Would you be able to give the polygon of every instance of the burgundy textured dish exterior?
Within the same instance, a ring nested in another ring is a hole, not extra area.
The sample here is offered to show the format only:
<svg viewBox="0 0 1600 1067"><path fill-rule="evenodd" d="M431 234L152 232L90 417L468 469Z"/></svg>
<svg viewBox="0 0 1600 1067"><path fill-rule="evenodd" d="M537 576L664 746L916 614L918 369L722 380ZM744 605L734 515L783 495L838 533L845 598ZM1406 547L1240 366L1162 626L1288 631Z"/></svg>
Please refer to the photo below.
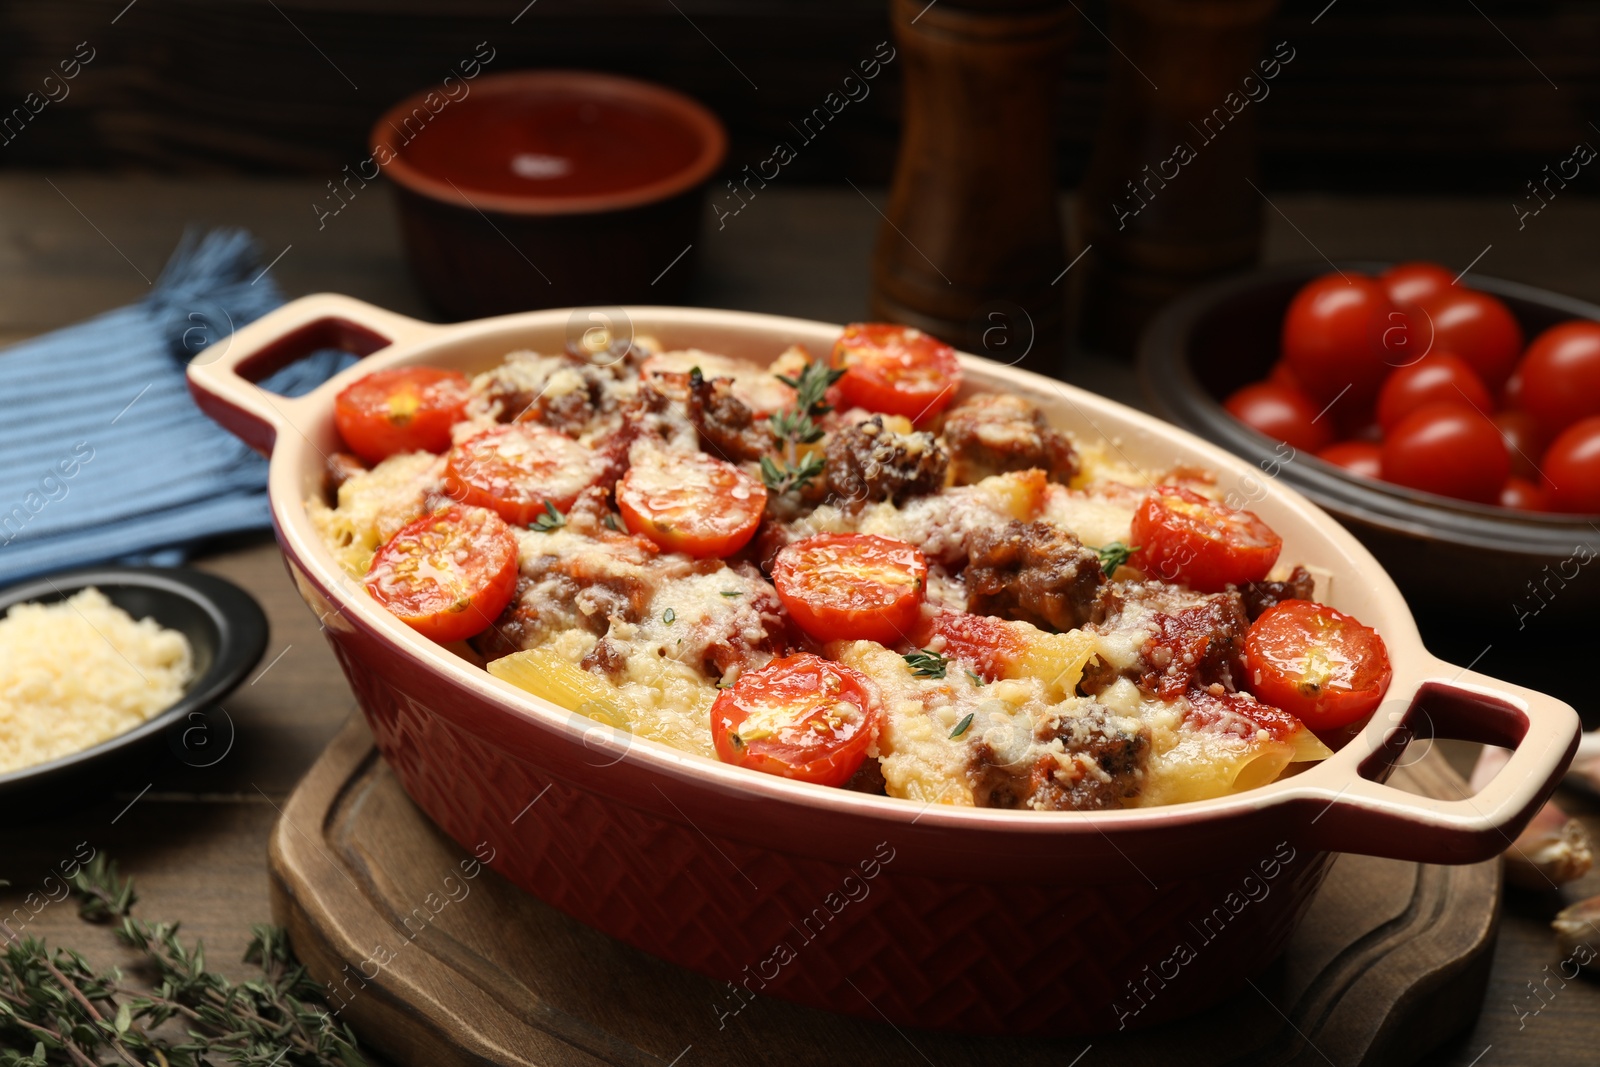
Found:
<svg viewBox="0 0 1600 1067"><path fill-rule="evenodd" d="M469 851L494 848L496 870L520 887L592 927L660 957L759 994L907 1026L989 1033L1096 1033L1152 1025L1194 1012L1229 997L1280 954L1328 869L1332 855L1271 841L1258 857L1212 867L1187 849L1174 850L1179 863L1139 869L1129 857L1099 855L1080 864L1090 870L1043 880L978 880L986 866L969 855L965 879L953 877L946 847L958 844L886 831L877 843L841 827L775 811L761 821L768 845L720 832L701 798L662 791L654 805L629 768L610 765L615 755L579 744L564 752L550 746L529 759L473 728L489 725L368 636L329 629L330 638L380 749L409 795L436 824ZM573 780L577 764L612 787L601 792ZM615 801L618 788L642 795L645 807ZM1260 868L1288 854L1271 879ZM878 863L869 879L860 866L869 859ZM796 843L810 856L772 846ZM304 592L309 579L290 564Z"/></svg>
<svg viewBox="0 0 1600 1067"><path fill-rule="evenodd" d="M564 331L567 312L536 313L448 328L426 326L343 298L310 296L245 329L216 363L189 371L201 407L263 450L275 451L271 481L274 520L295 585L324 624L384 755L418 805L469 852L488 844L497 871L581 921L678 964L756 991L902 1025L1008 1032L1091 1032L1146 1025L1202 1008L1234 991L1274 959L1306 908L1334 849L1435 862L1471 862L1496 854L1547 797L1577 742L1577 716L1554 699L1458 670L1427 655L1395 587L1349 535L1291 491L1273 485L1260 507L1295 550L1345 575L1344 599L1390 640L1396 682L1375 723L1324 763L1285 781L1215 801L1130 811L1045 813L930 807L745 772L644 741L622 744L591 720L530 697L408 631L344 576L308 527L303 497L319 481L319 448L332 447L331 399L346 383L376 367L421 362L480 368L517 344L548 345ZM1516 749L1507 771L1468 801L1435 801L1380 785L1411 733L1419 693L1437 733L1496 742ZM964 369L977 386L1061 397L1093 427L1106 426L1131 450L1157 448L1236 477L1252 468L1169 427L1095 397L968 357ZM628 309L639 326L745 356L794 339L819 347L838 327L753 315L685 309ZM333 331L394 339L392 349L298 400L262 400L246 380Z"/></svg>

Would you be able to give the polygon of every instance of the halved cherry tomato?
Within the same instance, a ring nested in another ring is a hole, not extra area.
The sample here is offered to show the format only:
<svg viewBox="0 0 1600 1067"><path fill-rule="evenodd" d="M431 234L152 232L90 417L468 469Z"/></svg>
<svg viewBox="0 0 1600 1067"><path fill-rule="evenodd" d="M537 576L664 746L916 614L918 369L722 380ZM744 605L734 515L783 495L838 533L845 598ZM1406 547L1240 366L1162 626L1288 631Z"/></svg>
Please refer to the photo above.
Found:
<svg viewBox="0 0 1600 1067"><path fill-rule="evenodd" d="M1544 483L1553 510L1578 514L1600 514L1600 415L1582 420L1563 431L1550 446L1542 460Z"/></svg>
<svg viewBox="0 0 1600 1067"><path fill-rule="evenodd" d="M1542 512L1551 510L1548 491L1540 486L1517 476L1511 476L1501 490L1498 501L1499 507L1516 510Z"/></svg>
<svg viewBox="0 0 1600 1067"><path fill-rule="evenodd" d="M1511 375L1523 348L1522 329L1506 304L1490 294L1454 285L1420 301L1412 313L1412 326L1418 340L1429 351L1450 351L1471 365L1491 391L1499 391Z"/></svg>
<svg viewBox="0 0 1600 1067"><path fill-rule="evenodd" d="M1340 467L1357 476L1372 479L1381 479L1381 447L1372 441L1341 441L1317 453L1318 458Z"/></svg>
<svg viewBox="0 0 1600 1067"><path fill-rule="evenodd" d="M378 371L359 379L340 392L335 401L335 424L347 447L369 463L376 463L396 453L418 451L441 453L451 446L451 426L462 418L468 398L468 381L462 373L417 366Z"/></svg>
<svg viewBox="0 0 1600 1067"><path fill-rule="evenodd" d="M1520 404L1553 434L1587 416L1600 415L1600 322L1577 320L1558 324L1544 331L1530 342L1515 375L1521 380Z"/></svg>
<svg viewBox="0 0 1600 1067"><path fill-rule="evenodd" d="M1331 422L1319 418L1319 407L1297 389L1277 382L1268 381L1250 384L1238 390L1226 400L1224 407L1238 420L1269 437L1286 443L1299 450L1315 452L1329 444L1332 435Z"/></svg>
<svg viewBox="0 0 1600 1067"><path fill-rule="evenodd" d="M1224 691L1214 694L1204 689L1193 689L1186 693L1187 710L1184 716L1185 723L1197 730L1234 734L1246 740L1255 740L1261 732L1277 742L1287 741L1307 727L1291 713L1242 693Z"/></svg>
<svg viewBox="0 0 1600 1067"><path fill-rule="evenodd" d="M517 542L509 526L491 510L451 505L406 525L375 553L364 582L370 593L394 615L425 636L440 642L463 640L487 629L510 603L518 575Z"/></svg>
<svg viewBox="0 0 1600 1067"><path fill-rule="evenodd" d="M1235 511L1180 486L1157 486L1135 511L1129 536L1138 547L1133 561L1148 574L1169 581L1181 581L1202 592L1221 592L1228 583L1241 584L1266 578L1282 548L1282 539L1256 515L1247 511Z"/></svg>
<svg viewBox="0 0 1600 1067"><path fill-rule="evenodd" d="M666 550L683 552L697 558L726 557L746 545L761 521L768 493L761 483L733 465L701 452L665 453L650 462L632 465L616 489L616 503L630 532L643 535Z"/></svg>
<svg viewBox="0 0 1600 1067"><path fill-rule="evenodd" d="M1418 261L1398 264L1381 273L1378 277L1395 305L1403 309L1413 306L1452 285L1455 277L1448 269L1435 263Z"/></svg>
<svg viewBox="0 0 1600 1067"><path fill-rule="evenodd" d="M982 678L991 682L1006 676L1008 671L1026 652L1025 644L1012 625L998 618L954 611L939 611L926 620L914 634L912 644L919 648L931 648L945 656L971 665Z"/></svg>
<svg viewBox="0 0 1600 1067"><path fill-rule="evenodd" d="M1402 418L1382 443L1382 474L1385 481L1432 493L1482 503L1494 503L1510 472L1510 458L1500 432L1489 418L1462 402L1436 401L1417 408Z"/></svg>
<svg viewBox="0 0 1600 1067"><path fill-rule="evenodd" d="M546 504L565 512L581 492L603 477L608 465L600 453L537 423L514 423L493 428L456 445L449 452L446 474L446 493L459 502L493 509L509 523L525 527L546 511Z"/></svg>
<svg viewBox="0 0 1600 1067"><path fill-rule="evenodd" d="M1259 700L1287 711L1319 734L1345 726L1371 713L1382 700L1393 674L1384 641L1376 632L1336 609L1306 600L1286 600L1262 613L1245 636L1250 690Z"/></svg>
<svg viewBox="0 0 1600 1067"><path fill-rule="evenodd" d="M848 324L832 350L831 367L848 371L837 386L845 403L885 414L901 415L920 423L942 410L955 398L962 376L954 348L915 328L885 323Z"/></svg>
<svg viewBox="0 0 1600 1067"><path fill-rule="evenodd" d="M872 640L890 646L907 640L919 621L921 604L924 598L928 565L922 552L906 542L864 534L823 534L794 542L778 552L772 567L773 583L782 602L800 628L818 640Z"/></svg>
<svg viewBox="0 0 1600 1067"><path fill-rule="evenodd" d="M842 786L856 772L877 732L880 712L878 696L871 681L855 669L806 652L774 660L762 668L742 673L732 687L721 692L712 706L710 718L715 750L723 762L784 777L829 786Z"/></svg>
<svg viewBox="0 0 1600 1067"><path fill-rule="evenodd" d="M1435 350L1414 363L1395 370L1384 383L1378 396L1377 419L1384 433L1392 431L1405 415L1429 402L1442 401L1465 403L1487 416L1495 407L1489 391L1472 367L1459 357L1449 352Z"/></svg>
<svg viewBox="0 0 1600 1067"><path fill-rule="evenodd" d="M1384 287L1373 278L1353 273L1323 275L1304 286L1295 296L1286 312L1282 334L1283 359L1310 397L1317 403L1359 407L1369 404L1389 370L1414 359L1419 350L1412 348L1408 317L1393 305Z"/></svg>

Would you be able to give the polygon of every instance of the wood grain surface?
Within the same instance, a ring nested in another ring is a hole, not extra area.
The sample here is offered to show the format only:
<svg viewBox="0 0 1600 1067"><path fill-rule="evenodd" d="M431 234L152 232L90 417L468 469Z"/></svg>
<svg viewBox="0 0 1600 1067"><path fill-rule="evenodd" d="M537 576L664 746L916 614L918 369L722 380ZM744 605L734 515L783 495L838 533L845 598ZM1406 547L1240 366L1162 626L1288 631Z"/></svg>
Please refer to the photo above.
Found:
<svg viewBox="0 0 1600 1067"><path fill-rule="evenodd" d="M74 812L70 796L27 811L6 810L0 832L0 911L7 913L83 840L118 858L140 883L147 918L182 919L186 933L205 939L211 961L238 976L249 923L269 917L266 845L279 806L354 709L353 699L309 612L291 588L276 548L264 538L215 548L199 565L241 583L263 602L274 631L262 667L225 705L239 733L227 758L206 771L173 765ZM316 180L114 179L49 172L0 176L0 341L25 337L142 297L187 222L247 225L259 236L269 258L287 249L270 274L290 295L331 288L413 314L422 308L404 273L386 194L377 187L318 232L310 206L321 184ZM1600 231L1600 203L1580 196L1559 200L1520 233L1503 199L1342 198L1268 191L1283 214L1267 213L1266 260L1434 257L1459 269L1484 253L1476 269L1600 300L1600 260L1593 255L1593 234ZM841 321L864 314L876 212L853 190L804 192L774 190L721 232L708 224L699 303ZM1569 982L1533 1017L1530 987L1561 961L1547 924L1561 905L1600 892L1600 875L1592 875L1558 893L1508 892L1487 995L1473 1031L1427 1062L1438 1067L1591 1063L1600 1044L1600 990L1588 978ZM1535 618L1522 634L1484 636L1512 606L1487 604L1477 617L1423 623L1430 649L1467 662L1493 644L1476 668L1554 687L1579 676L1549 657L1553 634ZM81 945L103 963L119 958L105 931L82 926L68 908L56 904L37 916L27 929L56 943ZM1137 388L1122 365L1081 353L1066 371L1072 381L1136 402ZM1570 794L1563 800L1600 833L1595 807ZM1579 704L1591 726L1600 725L1600 710L1588 699ZM1472 756L1459 749L1451 754L1459 770ZM1078 1067L1110 1065L1090 1053Z"/></svg>
<svg viewBox="0 0 1600 1067"><path fill-rule="evenodd" d="M1500 897L1498 861L1462 867L1437 867L1352 856L1339 857L1284 957L1235 997L1200 1017L1138 1033L1028 1040L911 1032L760 997L730 1005L725 985L666 964L584 927L481 868L474 855L446 837L410 802L359 721L337 736L289 799L270 843L274 919L288 928L297 954L330 990L341 1017L404 1067L462 1067L487 1062L533 1067L661 1063L694 1049L704 1061L746 1067L785 1064L819 1067L846 1059L883 1064L957 1061L995 1067L1057 1064L1083 1050L1097 1052L1097 1063L1168 1064L1182 1047L1192 1064L1404 1064L1470 1024L1485 986ZM1393 784L1430 795L1455 796L1463 783L1435 751L1398 771Z"/></svg>

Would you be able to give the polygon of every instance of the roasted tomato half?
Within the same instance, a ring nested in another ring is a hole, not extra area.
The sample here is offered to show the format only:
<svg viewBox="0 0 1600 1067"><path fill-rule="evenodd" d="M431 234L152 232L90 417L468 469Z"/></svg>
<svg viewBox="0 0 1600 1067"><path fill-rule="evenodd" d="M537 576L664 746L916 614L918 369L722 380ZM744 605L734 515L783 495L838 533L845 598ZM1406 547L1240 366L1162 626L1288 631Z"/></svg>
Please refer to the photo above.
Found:
<svg viewBox="0 0 1600 1067"><path fill-rule="evenodd" d="M527 526L550 506L565 512L582 491L600 479L608 467L603 455L549 428L533 423L514 423L492 428L453 447L449 452L446 476L446 492L457 502L489 508L514 525Z"/></svg>
<svg viewBox="0 0 1600 1067"><path fill-rule="evenodd" d="M440 642L463 640L487 629L511 601L518 572L516 540L510 528L496 513L481 508L452 505L418 519L398 531L374 556L364 581L367 588L390 612L423 635Z"/></svg>
<svg viewBox="0 0 1600 1067"><path fill-rule="evenodd" d="M944 409L954 399L962 378L954 348L915 328L883 323L860 323L847 326L832 350L831 365L847 372L837 386L845 406L858 406L871 411L903 416L921 423Z"/></svg>
<svg viewBox="0 0 1600 1067"><path fill-rule="evenodd" d="M1336 609L1306 600L1285 600L1262 614L1251 627L1245 639L1250 691L1260 700L1291 713L1319 734L1354 723L1377 708L1390 684L1392 670L1384 641L1375 631Z"/></svg>
<svg viewBox="0 0 1600 1067"><path fill-rule="evenodd" d="M1160 485L1148 495L1132 517L1131 538L1137 547L1133 561L1149 575L1168 581L1182 582L1201 592L1221 592L1228 583L1241 584L1265 579L1283 547L1281 538L1251 511L1233 510L1182 487Z"/></svg>
<svg viewBox="0 0 1600 1067"><path fill-rule="evenodd" d="M912 642L918 649L933 646L944 656L971 665L985 681L991 682L1007 676L1007 672L1026 654L1026 647L1015 626L995 617L950 611L939 611L921 623Z"/></svg>
<svg viewBox="0 0 1600 1067"><path fill-rule="evenodd" d="M872 640L888 646L907 641L920 620L928 567L925 556L913 544L872 535L852 534L825 534L794 542L778 552L772 568L772 578L779 597L795 622L808 634L819 640Z"/></svg>
<svg viewBox="0 0 1600 1067"><path fill-rule="evenodd" d="M617 487L616 502L630 532L644 535L667 551L681 551L697 558L720 558L736 552L748 542L760 524L768 494L763 484L733 465L701 452L661 454L659 460L632 466Z"/></svg>
<svg viewBox="0 0 1600 1067"><path fill-rule="evenodd" d="M719 694L710 712L715 749L723 762L785 777L830 786L842 786L858 769L878 729L879 706L874 686L865 676L850 667L804 652L775 660L764 667L743 673L732 687Z"/></svg>
<svg viewBox="0 0 1600 1067"><path fill-rule="evenodd" d="M335 401L335 424L347 447L369 463L376 463L396 453L419 451L442 453L451 446L451 426L462 418L468 398L468 379L458 372L418 366L379 371L357 380L338 394Z"/></svg>

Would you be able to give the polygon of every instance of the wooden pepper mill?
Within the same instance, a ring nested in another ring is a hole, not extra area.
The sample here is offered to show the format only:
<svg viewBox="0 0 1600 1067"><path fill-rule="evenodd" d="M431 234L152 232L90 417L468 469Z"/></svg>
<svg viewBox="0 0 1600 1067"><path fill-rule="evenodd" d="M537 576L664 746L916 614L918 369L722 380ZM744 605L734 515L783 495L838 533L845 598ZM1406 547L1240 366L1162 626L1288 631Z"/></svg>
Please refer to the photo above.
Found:
<svg viewBox="0 0 1600 1067"><path fill-rule="evenodd" d="M905 94L901 143L889 201L874 253L871 307L874 317L913 325L968 351L1051 373L1060 372L1064 340L1064 287L1059 283L1066 263L1054 158L1057 81L1077 15L1070 6L1001 0L891 0L891 17L904 71Z"/></svg>
<svg viewBox="0 0 1600 1067"><path fill-rule="evenodd" d="M1108 34L1124 55L1111 54L1106 108L1075 210L1079 222L1075 253L1092 245L1078 270L1082 333L1087 346L1130 355L1142 327L1161 305L1201 281L1252 265L1260 257L1263 199L1257 188L1257 113L1294 57L1291 44L1263 49L1266 22L1276 9L1277 0L1113 0Z"/></svg>

